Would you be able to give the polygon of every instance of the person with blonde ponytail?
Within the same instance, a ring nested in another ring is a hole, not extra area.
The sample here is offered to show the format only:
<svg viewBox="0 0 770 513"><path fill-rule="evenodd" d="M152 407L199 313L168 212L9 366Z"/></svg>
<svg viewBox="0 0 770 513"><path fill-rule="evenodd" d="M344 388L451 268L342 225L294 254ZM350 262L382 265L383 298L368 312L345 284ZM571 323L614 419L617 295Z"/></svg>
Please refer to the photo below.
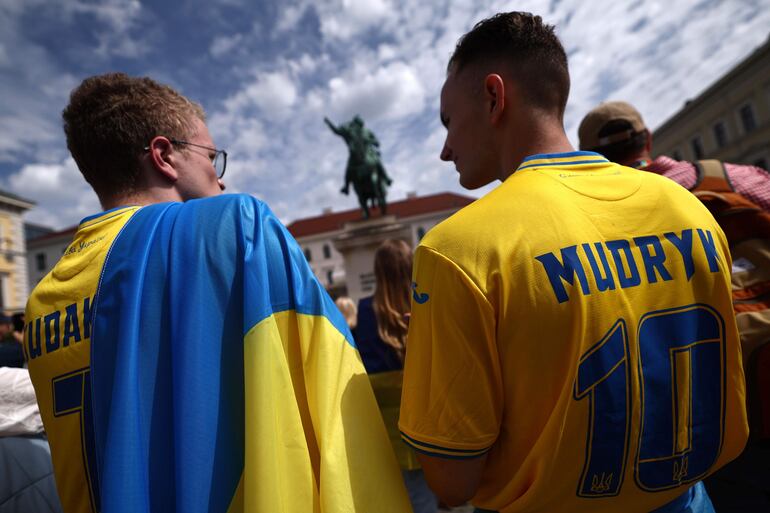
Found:
<svg viewBox="0 0 770 513"><path fill-rule="evenodd" d="M397 424L399 414L407 333L410 313L410 291L412 268L412 250L404 240L388 239L379 246L375 254L374 267L376 286L375 295L359 300L357 324L354 334L357 346L370 380L398 461L401 467L408 493L415 513L435 513L437 509L437 499L427 485L415 454L401 439Z"/></svg>

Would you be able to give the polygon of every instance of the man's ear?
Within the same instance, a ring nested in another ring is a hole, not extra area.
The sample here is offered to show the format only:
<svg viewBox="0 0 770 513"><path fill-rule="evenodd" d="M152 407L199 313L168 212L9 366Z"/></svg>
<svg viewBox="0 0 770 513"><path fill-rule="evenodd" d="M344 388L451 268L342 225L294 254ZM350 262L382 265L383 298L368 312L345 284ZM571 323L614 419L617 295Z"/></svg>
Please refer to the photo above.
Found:
<svg viewBox="0 0 770 513"><path fill-rule="evenodd" d="M505 84L501 76L497 74L488 74L484 80L484 89L483 93L487 102L490 121L494 124L500 121L505 108Z"/></svg>
<svg viewBox="0 0 770 513"><path fill-rule="evenodd" d="M151 141L148 147L149 151L149 160L152 166L153 170L159 173L172 182L178 181L178 172L175 166L175 158L173 145L169 139L163 136L156 136Z"/></svg>

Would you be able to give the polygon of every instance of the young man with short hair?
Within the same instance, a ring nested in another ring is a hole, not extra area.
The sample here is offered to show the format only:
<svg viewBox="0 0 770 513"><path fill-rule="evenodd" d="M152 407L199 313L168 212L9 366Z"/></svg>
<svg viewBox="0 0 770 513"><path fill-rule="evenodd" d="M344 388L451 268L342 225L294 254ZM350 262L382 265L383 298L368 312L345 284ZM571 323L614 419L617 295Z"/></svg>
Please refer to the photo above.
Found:
<svg viewBox="0 0 770 513"><path fill-rule="evenodd" d="M84 219L60 261L32 292L27 307L24 346L50 444L58 488L64 512L219 511L276 511L299 512L409 511L409 503L372 391L344 319L313 275L295 241L265 204L247 195L220 195L227 153L216 148L207 129L202 108L170 88L152 80L116 73L88 78L74 91L63 114L68 146L83 175L95 190L105 211Z"/></svg>
<svg viewBox="0 0 770 513"><path fill-rule="evenodd" d="M730 291L730 258L722 230L696 198L666 179L614 164L595 152L574 152L563 130L563 114L570 88L566 55L552 27L530 13L502 13L481 22L458 42L441 95L441 118L448 131L440 158L454 163L464 188L477 188L498 179L502 185L427 233L415 253L412 313L406 355L400 427L405 441L417 450L429 485L449 505L470 501L484 511L527 512L708 511L711 506L700 480L739 454L747 438L743 375Z"/></svg>

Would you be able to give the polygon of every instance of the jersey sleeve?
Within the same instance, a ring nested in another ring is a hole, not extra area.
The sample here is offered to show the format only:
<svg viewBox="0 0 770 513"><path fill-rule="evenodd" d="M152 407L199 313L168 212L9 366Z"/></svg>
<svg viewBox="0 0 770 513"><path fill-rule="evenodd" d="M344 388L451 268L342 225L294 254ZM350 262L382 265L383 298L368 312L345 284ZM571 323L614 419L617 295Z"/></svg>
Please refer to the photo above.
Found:
<svg viewBox="0 0 770 513"><path fill-rule="evenodd" d="M473 458L485 453L497 439L501 422L503 397L500 367L497 350L494 308L469 276L453 262L433 249L421 246L415 251L412 309L405 362L405 373L399 426L404 441L418 451L433 456L453 458Z"/></svg>

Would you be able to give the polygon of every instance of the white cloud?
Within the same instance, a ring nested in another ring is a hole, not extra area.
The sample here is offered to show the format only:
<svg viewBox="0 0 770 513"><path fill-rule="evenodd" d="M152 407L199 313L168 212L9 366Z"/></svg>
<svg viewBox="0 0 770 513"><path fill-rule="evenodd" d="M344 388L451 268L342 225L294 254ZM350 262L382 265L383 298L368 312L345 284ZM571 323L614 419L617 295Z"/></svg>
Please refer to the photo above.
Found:
<svg viewBox="0 0 770 513"><path fill-rule="evenodd" d="M59 164L27 164L8 178L8 190L36 202L37 206L27 214L26 218L30 221L60 229L74 224L84 217L100 211L98 200L95 194L79 172L73 160L69 158Z"/></svg>
<svg viewBox="0 0 770 513"><path fill-rule="evenodd" d="M366 119L399 119L422 111L425 105L425 90L415 70L405 62L395 62L378 68L373 72L359 77L355 72L349 73L344 77L336 77L331 79L328 84L330 99L330 110L345 115L359 114Z"/></svg>
<svg viewBox="0 0 770 513"><path fill-rule="evenodd" d="M322 33L327 37L346 40L355 35L360 34L375 26L382 26L393 20L394 8L387 0L340 0L332 2L324 3L316 6L320 16Z"/></svg>
<svg viewBox="0 0 770 513"><path fill-rule="evenodd" d="M285 73L278 71L259 74L255 81L247 85L237 93L224 101L225 108L232 112L248 110L256 107L269 118L281 117L293 106L297 98L297 91L292 78Z"/></svg>
<svg viewBox="0 0 770 513"><path fill-rule="evenodd" d="M209 49L212 56L216 57L220 57L225 55L232 51L243 39L243 34L235 34L231 36L227 36L227 35L215 37Z"/></svg>

